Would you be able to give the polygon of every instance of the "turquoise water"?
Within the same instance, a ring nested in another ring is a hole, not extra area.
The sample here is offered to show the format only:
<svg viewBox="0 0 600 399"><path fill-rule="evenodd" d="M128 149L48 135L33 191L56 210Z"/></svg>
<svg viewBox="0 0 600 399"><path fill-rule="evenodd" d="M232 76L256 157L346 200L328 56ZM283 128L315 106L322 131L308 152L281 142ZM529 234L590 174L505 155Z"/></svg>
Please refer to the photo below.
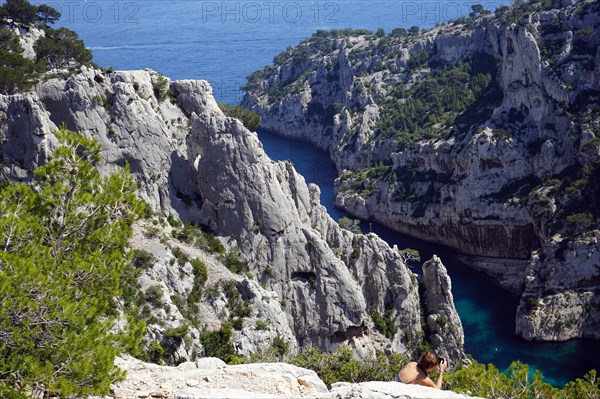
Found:
<svg viewBox="0 0 600 399"><path fill-rule="evenodd" d="M360 0L326 1L307 0L289 1L249 1L145 0L137 1L95 0L77 1L46 1L64 14L57 25L76 30L94 54L94 62L104 67L112 66L116 69L135 69L152 68L174 79L206 79L212 84L217 100L233 104L239 103L242 94L239 89L248 74L272 62L273 57L288 46L295 45L318 29L366 28L372 30L382 27L388 32L397 27L407 28L413 25L428 27L468 13L473 2L430 1ZM363 224L363 230L371 229L391 244L419 249L424 259L435 253L442 257L452 277L455 301L465 329L467 351L481 362L492 362L502 369L516 359L536 365L557 385L577 377L594 367L599 368L600 343L582 340L559 344L528 343L514 336L514 316L517 300L496 286L491 278L470 269L456 259L456 254L447 249L412 239L375 224ZM297 169L310 181L321 186L323 203L334 218L339 218L344 213L334 208L333 182L337 173L327 154L307 144L279 138L268 134L260 134L267 151L273 159L292 159ZM506 1L479 1L489 8L512 2Z"/></svg>
<svg viewBox="0 0 600 399"><path fill-rule="evenodd" d="M556 386L561 386L571 380L581 377L592 368L600 369L600 341L586 340L577 340L564 343L533 343L521 339L514 334L515 323L514 321L518 300L497 285L491 277L470 268L460 261L454 251L444 247L423 242L393 231L378 224L363 222L362 227L364 232L373 231L391 245L397 244L399 248L413 248L419 250L422 260L430 259L433 254L439 255L448 269L452 282L452 289L457 309L462 321L465 334L465 351L481 362L495 364L500 370L505 370L512 361L519 360L540 369L548 381ZM284 138L265 132L259 132L259 136L268 155L275 160L292 160L296 169L305 177L306 181L319 185L321 192L321 202L335 220L348 214L334 207L335 197L333 186L333 181L337 175L335 166L326 152L316 149L309 144Z"/></svg>

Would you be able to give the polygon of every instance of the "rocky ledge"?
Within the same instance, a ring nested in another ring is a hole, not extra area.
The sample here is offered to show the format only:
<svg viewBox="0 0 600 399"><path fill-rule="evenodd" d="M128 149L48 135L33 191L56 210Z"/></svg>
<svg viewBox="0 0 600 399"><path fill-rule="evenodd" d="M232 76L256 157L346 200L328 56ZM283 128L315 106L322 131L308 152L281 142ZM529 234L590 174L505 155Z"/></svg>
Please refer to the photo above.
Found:
<svg viewBox="0 0 600 399"><path fill-rule="evenodd" d="M195 362L182 363L177 367L160 366L147 363L129 357L117 359L116 364L128 373L125 380L113 386L109 397L117 399L175 398L182 399L263 399L303 398L308 399L348 399L352 398L375 399L445 399L473 398L465 395L418 386L392 382L335 383L329 391L326 386L313 371L283 363L227 365L217 358L205 358Z"/></svg>

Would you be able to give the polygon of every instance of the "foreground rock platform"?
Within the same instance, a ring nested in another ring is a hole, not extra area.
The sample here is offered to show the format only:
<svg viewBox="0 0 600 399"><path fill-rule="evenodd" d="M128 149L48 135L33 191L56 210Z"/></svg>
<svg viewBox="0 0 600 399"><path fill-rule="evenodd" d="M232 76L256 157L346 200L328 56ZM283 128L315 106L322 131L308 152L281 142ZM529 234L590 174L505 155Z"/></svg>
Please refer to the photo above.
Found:
<svg viewBox="0 0 600 399"><path fill-rule="evenodd" d="M314 371L283 363L261 363L237 365L227 365L218 358L206 358L193 362L182 363L177 367L161 366L140 361L131 357L117 359L116 365L128 372L125 380L113 386L109 397L117 399L142 398L219 399L281 398L340 399L350 398L395 399L440 399L473 398L452 392L393 382L337 383L329 391Z"/></svg>

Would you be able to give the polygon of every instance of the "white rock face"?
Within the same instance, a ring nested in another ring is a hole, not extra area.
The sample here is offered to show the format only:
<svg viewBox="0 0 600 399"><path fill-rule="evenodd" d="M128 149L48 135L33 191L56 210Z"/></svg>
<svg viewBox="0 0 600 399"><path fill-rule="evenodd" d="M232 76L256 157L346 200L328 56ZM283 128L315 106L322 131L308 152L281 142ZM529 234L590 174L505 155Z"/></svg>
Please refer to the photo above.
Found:
<svg viewBox="0 0 600 399"><path fill-rule="evenodd" d="M396 382L367 382L358 384L344 383L339 383L333 384L329 398L350 399L358 398L365 399L446 399L477 398L444 390L440 390L416 385L409 385Z"/></svg>
<svg viewBox="0 0 600 399"><path fill-rule="evenodd" d="M171 363L176 364L197 359L202 362L205 352L200 341L200 335L203 331L219 329L226 316L230 313L227 303L228 299L221 289L215 298L205 295L203 300L197 303L198 311L194 313L198 327L190 324L173 298L178 296L184 302L194 286L194 274L190 262L180 264L174 261L173 247L183 251L191 259L198 259L207 266L208 279L204 286L205 293L210 287L217 287L224 282L233 282L242 299L247 300L252 310L251 314L243 320L242 330L233 332L232 343L236 353L241 356L267 353L276 336L287 343L289 354L297 353L297 341L276 293L263 288L257 281L230 272L216 256L176 240L170 237L172 229L168 226L159 226L163 236L149 237L145 232L155 226L147 221L135 226L131 247L150 252L155 258L150 267L144 267L138 279L141 291L145 292L152 287L160 287L163 294L159 305L150 307L151 315L157 319L159 323L150 323L147 328L146 342L156 341L168 349L165 359ZM188 325L187 339L180 339L164 337L166 330ZM268 324L267 328L255 328L259 321Z"/></svg>
<svg viewBox="0 0 600 399"><path fill-rule="evenodd" d="M426 321L430 334L430 341L438 356L464 363L468 362L463 352L464 344L464 337L462 323L454 305L453 296L451 290L451 281L444 266L438 256L434 256L432 259L424 263L422 267L423 271L422 280L424 288L424 305L427 316Z"/></svg>
<svg viewBox="0 0 600 399"><path fill-rule="evenodd" d="M19 37L19 41L23 51L21 55L28 59L35 60L36 56L34 49L34 45L37 40L41 37L45 37L45 31L38 29L29 27L23 24L17 22L11 21L11 22L0 25L1 28L6 28Z"/></svg>
<svg viewBox="0 0 600 399"><path fill-rule="evenodd" d="M307 186L289 163L273 163L267 157L256 135L246 131L238 121L203 113L193 119L187 158L195 160L197 191L202 193L201 222L224 235L239 237L238 246L253 266L252 271L286 302L286 308L300 345L309 343L330 349L373 331L368 313L372 309L382 313L386 306L392 306L401 329L419 330L417 285L412 280L410 270L400 261L400 256L376 236L355 235L338 227L319 203L319 192L316 186ZM392 344L397 350L405 350L413 344L398 334ZM395 275L394 279L383 278L379 273ZM264 275L267 264L271 267L270 275ZM352 259L356 246L359 255Z"/></svg>
<svg viewBox="0 0 600 399"><path fill-rule="evenodd" d="M578 337L582 337L600 339L600 331L597 327L600 322L600 255L600 230L592 231L586 238L566 243L549 243L538 253L533 256L526 273L526 286L517 311L516 322L516 332L528 340L564 341Z"/></svg>
<svg viewBox="0 0 600 399"><path fill-rule="evenodd" d="M223 114L212 96L212 88L204 81L170 81L151 70L107 73L83 66L78 73L45 81L37 85L33 93L0 97L0 113L4 115L0 130L3 174L11 178L24 177L37 165L42 164L56 143L53 131L63 123L70 129L98 139L103 147L101 170L105 173L128 164L140 184L139 194L153 209L210 227L232 249L238 249L255 280L228 272L216 258L184 246L183 250L207 263L210 272L224 280L234 280L236 288L252 306L253 313L233 339L237 354L244 355L259 352L279 336L290 342L290 351L312 345L330 351L342 345L352 345L364 356L385 347L414 356L421 331L421 310L417 281L398 253L375 235L354 234L339 227L320 204L318 187L306 184L290 163L270 161L256 135L246 130L240 122ZM163 322L149 327L149 338L160 341L167 329L181 326L185 320L171 297L187 295L193 284L191 266L172 264L172 250L157 239L151 240L138 231L136 246L154 254L158 261L141 276L142 289L159 286L164 290L164 308L152 310L152 315ZM201 321L207 330L218 329L228 316L225 297L220 297L208 304L203 302ZM201 330L190 327L191 345L179 342L171 361L193 360L204 354L198 339ZM371 314L389 309L399 330L392 339L386 338L375 329ZM269 330L263 330L251 327L261 318L269 320ZM221 281L215 277L209 284Z"/></svg>
<svg viewBox="0 0 600 399"><path fill-rule="evenodd" d="M141 362L133 358L126 358L116 360L116 365L127 372L127 379L113 387L111 397L118 398L160 397L165 398L279 398L292 397L314 397L328 392L326 386L313 371L282 363L228 366L216 359L209 363L206 359L196 363L190 362L181 364L177 367L170 367Z"/></svg>
<svg viewBox="0 0 600 399"><path fill-rule="evenodd" d="M286 398L329 399L339 398L392 399L448 399L471 398L448 391L443 391L415 385L409 385L393 382L370 382L358 384L340 383L334 384L330 392L314 371L283 363L259 364L251 364L228 366L216 359L203 359L197 363L190 362L174 367L160 366L141 362L132 358L117 359L117 365L128 373L126 380L113 386L109 397L122 399L147 398L166 398L245 399L264 398L281 399Z"/></svg>

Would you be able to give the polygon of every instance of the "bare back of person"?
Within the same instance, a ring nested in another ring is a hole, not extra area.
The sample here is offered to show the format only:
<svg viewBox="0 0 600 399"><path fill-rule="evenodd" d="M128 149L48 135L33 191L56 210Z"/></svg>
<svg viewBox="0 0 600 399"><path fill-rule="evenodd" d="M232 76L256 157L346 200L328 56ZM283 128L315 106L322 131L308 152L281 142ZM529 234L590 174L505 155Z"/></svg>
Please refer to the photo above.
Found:
<svg viewBox="0 0 600 399"><path fill-rule="evenodd" d="M420 362L411 362L402 368L398 375L398 380L403 383L408 384L416 384L441 389L442 385L442 379L446 366L445 358L440 359L432 352L426 352L421 358ZM428 375L436 366L439 366L439 372L437 382L434 383Z"/></svg>
<svg viewBox="0 0 600 399"><path fill-rule="evenodd" d="M401 370L399 374L399 378L400 382L407 384L419 384L425 379L429 378L425 372L419 368L417 362L410 362Z"/></svg>

